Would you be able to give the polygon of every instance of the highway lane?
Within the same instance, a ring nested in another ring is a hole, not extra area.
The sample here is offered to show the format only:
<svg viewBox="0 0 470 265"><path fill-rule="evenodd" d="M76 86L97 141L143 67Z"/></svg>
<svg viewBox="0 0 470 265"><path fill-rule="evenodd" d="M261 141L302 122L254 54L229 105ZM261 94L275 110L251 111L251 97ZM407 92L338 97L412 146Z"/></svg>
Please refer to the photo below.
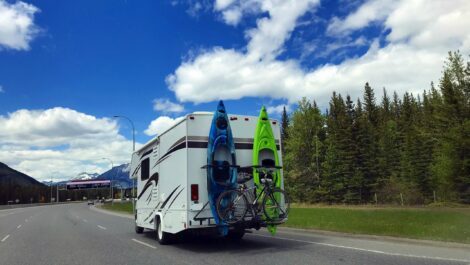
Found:
<svg viewBox="0 0 470 265"><path fill-rule="evenodd" d="M329 264L470 264L470 249L447 248L370 240L318 235L300 232L280 232L275 238L264 232L248 233L242 242L234 243L218 238L201 237L195 238L186 237L172 245L162 247L154 239L154 233L150 232L138 235L133 232L133 220L125 218L94 211L84 204L71 204L67 205L34 207L0 212L0 264L173 264Z"/></svg>

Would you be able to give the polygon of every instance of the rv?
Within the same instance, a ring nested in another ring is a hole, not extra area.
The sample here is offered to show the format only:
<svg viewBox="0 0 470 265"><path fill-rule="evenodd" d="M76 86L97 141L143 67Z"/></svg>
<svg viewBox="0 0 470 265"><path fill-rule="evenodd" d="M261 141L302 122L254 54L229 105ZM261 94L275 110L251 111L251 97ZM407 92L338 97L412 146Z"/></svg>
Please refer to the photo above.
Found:
<svg viewBox="0 0 470 265"><path fill-rule="evenodd" d="M184 231L190 231L200 233L217 231L212 212L208 202L207 179L207 155L208 137L214 113L204 112L196 112L186 116L170 128L151 140L132 154L130 177L137 179L137 196L135 216L135 229L137 233L142 233L144 229L156 230L157 240L163 244L168 243L177 234ZM252 166L253 160L253 139L257 123L258 117L238 115L228 115L235 145L237 164L242 167ZM241 225L230 227L228 236L239 237L243 236L245 229L260 228L260 224L248 220ZM276 142L280 164L283 156L280 151L280 124L275 120L270 120ZM247 185L254 185L252 181Z"/></svg>

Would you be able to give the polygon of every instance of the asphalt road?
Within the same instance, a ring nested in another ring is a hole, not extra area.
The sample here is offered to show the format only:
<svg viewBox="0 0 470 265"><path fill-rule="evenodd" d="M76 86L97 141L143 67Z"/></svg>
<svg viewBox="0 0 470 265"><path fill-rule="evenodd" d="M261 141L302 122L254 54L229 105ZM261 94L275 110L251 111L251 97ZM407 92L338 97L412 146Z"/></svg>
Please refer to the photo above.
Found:
<svg viewBox="0 0 470 265"><path fill-rule="evenodd" d="M432 246L422 246L417 244L321 235L310 233L290 231L281 231L274 238L264 231L247 234L241 242L233 243L222 239L205 237L194 238L184 238L172 245L162 247L154 239L154 233L148 232L138 235L134 233L132 219L96 211L84 204L70 204L66 205L33 207L0 211L0 263L9 265L22 264L48 265L57 264L217 264L271 264L378 264L382 265L393 264L470 264L470 248L452 248Z"/></svg>

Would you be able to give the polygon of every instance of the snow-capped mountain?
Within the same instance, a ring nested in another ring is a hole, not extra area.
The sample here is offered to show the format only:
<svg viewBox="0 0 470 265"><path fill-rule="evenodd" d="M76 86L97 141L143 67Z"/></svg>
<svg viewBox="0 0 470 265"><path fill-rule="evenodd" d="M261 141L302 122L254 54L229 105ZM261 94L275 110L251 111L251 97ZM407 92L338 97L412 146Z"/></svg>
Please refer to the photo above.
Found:
<svg viewBox="0 0 470 265"><path fill-rule="evenodd" d="M132 186L132 181L133 180L129 179L130 164L121 164L123 165L116 166L100 175L95 179L104 180L113 180L114 186L119 186L123 188L131 188Z"/></svg>
<svg viewBox="0 0 470 265"><path fill-rule="evenodd" d="M73 178L73 180L89 180L97 178L100 175L97 173L92 173L82 172L78 174L77 177Z"/></svg>

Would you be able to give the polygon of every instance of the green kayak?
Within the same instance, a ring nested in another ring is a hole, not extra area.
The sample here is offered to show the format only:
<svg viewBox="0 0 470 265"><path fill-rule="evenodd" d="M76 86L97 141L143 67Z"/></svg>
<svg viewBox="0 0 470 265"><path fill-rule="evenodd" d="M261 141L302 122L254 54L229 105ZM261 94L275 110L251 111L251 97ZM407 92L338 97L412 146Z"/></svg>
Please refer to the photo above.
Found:
<svg viewBox="0 0 470 265"><path fill-rule="evenodd" d="M280 167L276 143L267 112L264 106L263 106L260 112L254 138L253 153L253 166L261 166L261 168L253 168L253 177L257 190L258 196L262 189L261 180L260 180L263 176L263 167L269 168ZM274 170L269 173L269 177L274 181L273 186L281 189L281 177L280 170ZM273 235L276 231L276 225L268 225L267 228ZM280 214L276 212L268 213L271 216ZM266 216L264 216L265 220Z"/></svg>

